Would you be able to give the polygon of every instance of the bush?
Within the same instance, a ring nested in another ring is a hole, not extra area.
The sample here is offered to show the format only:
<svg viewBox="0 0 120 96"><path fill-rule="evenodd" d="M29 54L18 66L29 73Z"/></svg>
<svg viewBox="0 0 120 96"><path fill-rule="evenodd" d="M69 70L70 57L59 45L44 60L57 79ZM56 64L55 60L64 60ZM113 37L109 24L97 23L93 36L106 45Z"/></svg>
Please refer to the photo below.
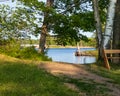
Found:
<svg viewBox="0 0 120 96"><path fill-rule="evenodd" d="M41 54L37 52L37 49L36 51L34 47L25 47L27 48L22 48L19 53L16 57L18 58L25 59L29 59L40 60L44 61L46 60L50 60L52 59L48 58L49 57L44 54Z"/></svg>
<svg viewBox="0 0 120 96"><path fill-rule="evenodd" d="M36 60L47 61L51 61L51 59L49 58L47 58L49 57L44 54L42 54L38 53L36 49L32 46L33 47L20 48L20 46L18 45L13 45L15 46L10 46L0 47L0 52L3 53L4 53L10 56L22 59L27 59Z"/></svg>

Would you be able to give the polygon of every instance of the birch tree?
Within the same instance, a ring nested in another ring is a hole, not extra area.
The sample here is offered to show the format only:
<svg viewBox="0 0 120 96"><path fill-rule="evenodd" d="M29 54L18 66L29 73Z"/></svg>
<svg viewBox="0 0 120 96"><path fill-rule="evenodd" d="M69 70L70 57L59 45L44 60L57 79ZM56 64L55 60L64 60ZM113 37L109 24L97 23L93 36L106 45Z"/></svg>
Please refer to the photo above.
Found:
<svg viewBox="0 0 120 96"><path fill-rule="evenodd" d="M117 0L110 0L109 3L108 11L107 14L107 18L105 30L104 37L104 42L103 46L106 50L107 49L107 45L110 44L110 39L112 38L113 24L114 17L115 13L115 8Z"/></svg>
<svg viewBox="0 0 120 96"><path fill-rule="evenodd" d="M99 11L98 7L99 9L98 4L98 0L92 0L93 4L94 14L95 23L96 29L96 33L98 45L98 60L102 59L102 51L103 47L102 38L102 29L100 17L99 12Z"/></svg>

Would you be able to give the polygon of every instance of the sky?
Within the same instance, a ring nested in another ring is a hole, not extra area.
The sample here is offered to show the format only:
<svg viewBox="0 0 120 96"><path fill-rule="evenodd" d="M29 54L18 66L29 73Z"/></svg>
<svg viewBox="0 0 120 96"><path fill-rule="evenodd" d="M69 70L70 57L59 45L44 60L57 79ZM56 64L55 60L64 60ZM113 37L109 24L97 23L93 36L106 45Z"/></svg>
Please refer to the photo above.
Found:
<svg viewBox="0 0 120 96"><path fill-rule="evenodd" d="M17 2L13 2L10 0L0 0L0 4L6 4L12 6L10 7L14 7L16 3Z"/></svg>
<svg viewBox="0 0 120 96"><path fill-rule="evenodd" d="M15 7L16 3L17 2L12 2L12 0L0 0L0 4L6 4L12 7ZM79 32L88 37L92 37L93 36L93 32L83 32L81 31ZM34 36L32 36L32 39L37 39L40 37L38 36L37 38ZM46 2L46 0L38 0L41 1Z"/></svg>

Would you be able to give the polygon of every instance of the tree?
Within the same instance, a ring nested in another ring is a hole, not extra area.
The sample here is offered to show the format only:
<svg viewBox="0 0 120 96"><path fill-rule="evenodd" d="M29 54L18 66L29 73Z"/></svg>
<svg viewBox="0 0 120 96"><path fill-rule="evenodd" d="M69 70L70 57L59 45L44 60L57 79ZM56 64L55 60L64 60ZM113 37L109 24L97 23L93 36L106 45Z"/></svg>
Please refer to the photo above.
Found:
<svg viewBox="0 0 120 96"><path fill-rule="evenodd" d="M9 39L7 40L11 39L18 40L21 38L23 38L27 37L35 31L36 25L37 24L32 23L36 20L35 19L34 15L27 11L29 10L25 8L21 8L19 7L15 9L14 9L6 5L0 5L0 14L3 14L1 15L0 16L0 39L4 40L5 39ZM29 13L29 17L28 15Z"/></svg>
<svg viewBox="0 0 120 96"><path fill-rule="evenodd" d="M115 15L113 27L113 49L120 49L120 35L119 37L120 31L120 7L119 3L120 5L120 0L117 0L115 11Z"/></svg>
<svg viewBox="0 0 120 96"><path fill-rule="evenodd" d="M19 0L25 3L24 4L28 6L33 10L38 11L45 14L42 16L44 16L43 27L39 27L39 29L41 36L39 46L40 44L40 48L39 52L44 52L44 50L46 39L47 33L52 31L58 38L57 37L58 44L66 45L68 43L66 42L76 41L76 42L80 40L81 39L87 40L86 37L79 33L81 31L79 30L88 31L93 31L95 28L94 24L93 11L89 10L90 4L91 4L91 0L55 0L55 2L52 0L47 0L48 3L49 1L49 6L46 6L37 0L33 1L34 0ZM102 27L103 23L105 20L105 10L100 8L105 8L105 6L109 3L105 3L109 0L100 0L99 3L99 7L98 4L98 0L96 3L96 0L93 0L93 4L97 4L98 5L93 8L97 10L94 12L98 12L98 13L95 13L96 25L97 33L97 37L99 57L98 59L102 58L102 39L103 41L102 34ZM103 14L99 14L99 12L100 11ZM97 6L98 6L99 9L97 9ZM54 2L54 6L53 4Z"/></svg>
<svg viewBox="0 0 120 96"><path fill-rule="evenodd" d="M88 2L86 1L88 0L56 0L55 5L56 10L57 12L55 13L58 13L53 15L53 18L57 19L55 20L54 21L53 31L54 30L53 32L58 35L56 35L58 39L57 38L58 43L62 45L66 45L67 43L71 43L72 45L72 41L75 42L79 42L80 40L84 40L88 41L87 37L83 36L85 35L80 34L81 29L83 32L86 31L93 31L95 27L94 26L93 12L87 9L90 7L90 6ZM86 6L83 5L87 4Z"/></svg>
<svg viewBox="0 0 120 96"><path fill-rule="evenodd" d="M93 25L94 26L92 22L93 22L93 19L91 18L93 14L89 11L86 12L86 8L81 8L80 4L82 4L86 2L86 0L81 1L79 0L66 0L68 1L61 0L56 0L56 2L53 1L54 0L50 0L46 1L49 2L49 6L46 6L37 0L33 1L34 0L19 0L23 2L24 2L25 5L30 7L32 10L41 12L42 13L44 13L44 17L43 26L38 28L41 35L40 42L40 48L39 52L44 52L44 50L46 39L45 39L47 34L46 33L51 31L55 34L56 34L58 40L56 41L61 41L59 42L63 45L65 45L68 43L66 42L78 41L81 39L79 38L86 40L86 37L79 33L80 29L87 30L92 30L94 29ZM52 3L54 2L54 6L52 6ZM86 18L84 18L84 13L85 15ZM89 19L90 21L88 22L87 20ZM87 21L86 23L83 22ZM83 26L86 25L88 25L87 26ZM81 19L79 18L82 17ZM38 14L40 15L42 14ZM81 25L81 29L80 27ZM91 25L92 27L91 29ZM73 7L70 7L71 6ZM89 15L91 16L88 16Z"/></svg>
<svg viewBox="0 0 120 96"><path fill-rule="evenodd" d="M112 42L113 40L112 47L114 49L120 49L120 34L119 36L120 32L120 0L117 0L115 11L115 14L113 26L113 38ZM117 63L119 63L120 61L120 60L115 60L112 62ZM116 54L118 58L120 55L119 54Z"/></svg>
<svg viewBox="0 0 120 96"><path fill-rule="evenodd" d="M49 9L48 12L44 12L44 19L43 24L41 29L41 33L39 45L39 53L44 53L45 46L46 42L46 38L48 31L48 23L50 23L46 20L48 20L49 13ZM45 5L49 8L52 7L54 0L47 0L47 4Z"/></svg>
<svg viewBox="0 0 120 96"><path fill-rule="evenodd" d="M102 27L100 18L99 11L98 0L92 0L93 2L94 16L96 28L97 44L98 44L98 60L101 60L103 55L102 53L103 47L103 43L102 38L103 40L102 35Z"/></svg>
<svg viewBox="0 0 120 96"><path fill-rule="evenodd" d="M108 49L107 48L107 46L111 44L110 43L112 37L113 27L113 23L115 12L115 5L117 1L118 0L110 0L108 9L107 14L107 19L105 28L104 39L104 46L103 44L104 48Z"/></svg>

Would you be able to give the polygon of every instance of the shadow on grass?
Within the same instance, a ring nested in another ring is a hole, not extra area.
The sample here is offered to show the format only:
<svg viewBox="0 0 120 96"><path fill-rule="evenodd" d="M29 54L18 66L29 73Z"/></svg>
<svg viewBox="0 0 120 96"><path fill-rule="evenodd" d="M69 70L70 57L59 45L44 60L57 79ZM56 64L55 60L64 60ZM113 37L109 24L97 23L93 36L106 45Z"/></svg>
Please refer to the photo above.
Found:
<svg viewBox="0 0 120 96"><path fill-rule="evenodd" d="M86 79L75 79L63 76L64 80L63 78L64 82L71 84L74 84L80 91L81 95L79 96L108 96L108 94L111 90L106 87L105 84L98 83L93 81L94 80L88 79L90 80Z"/></svg>

